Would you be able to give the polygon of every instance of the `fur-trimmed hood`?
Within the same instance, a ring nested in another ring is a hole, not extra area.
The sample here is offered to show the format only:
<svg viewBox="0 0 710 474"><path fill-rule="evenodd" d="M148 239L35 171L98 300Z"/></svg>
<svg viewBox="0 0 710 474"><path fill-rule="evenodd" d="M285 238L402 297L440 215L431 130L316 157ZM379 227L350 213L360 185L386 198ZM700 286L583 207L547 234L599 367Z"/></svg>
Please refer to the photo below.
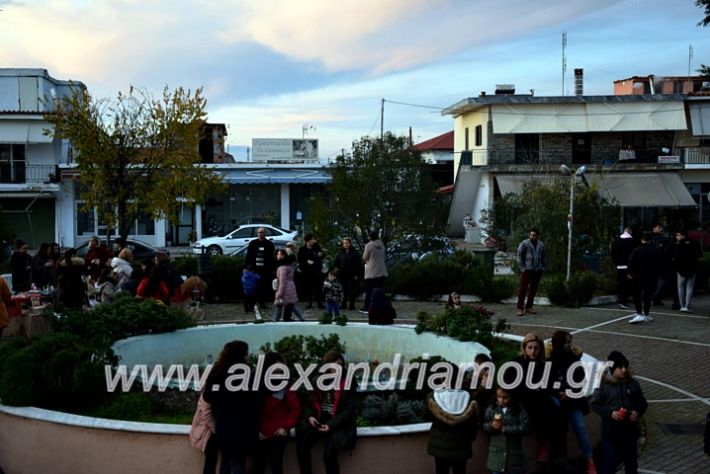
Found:
<svg viewBox="0 0 710 474"><path fill-rule="evenodd" d="M610 368L606 368L603 374L601 381L602 384L617 384L627 382L634 379L631 372L627 367L627 373L628 375L626 379L622 380L617 380L613 377L612 372Z"/></svg>
<svg viewBox="0 0 710 474"><path fill-rule="evenodd" d="M478 405L476 401L470 397L469 393L463 390L449 390L430 394L427 400L428 407L433 416L444 423L451 425L457 425L467 421L472 417L475 417L478 410Z"/></svg>

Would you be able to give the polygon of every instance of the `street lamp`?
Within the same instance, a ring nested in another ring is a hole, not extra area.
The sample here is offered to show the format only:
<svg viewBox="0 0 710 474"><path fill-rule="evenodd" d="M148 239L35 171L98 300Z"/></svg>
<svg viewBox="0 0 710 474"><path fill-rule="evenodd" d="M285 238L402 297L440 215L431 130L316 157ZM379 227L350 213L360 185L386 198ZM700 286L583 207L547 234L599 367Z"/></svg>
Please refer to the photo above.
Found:
<svg viewBox="0 0 710 474"><path fill-rule="evenodd" d="M570 192L569 211L567 223L568 231L567 267L566 276L566 281L570 282L571 272L572 240L572 232L574 212L574 193L576 181L576 178L580 177L585 180L584 175L586 172L586 167L582 166L573 173L571 169L563 164L560 167L560 171L563 175L571 177L570 182Z"/></svg>

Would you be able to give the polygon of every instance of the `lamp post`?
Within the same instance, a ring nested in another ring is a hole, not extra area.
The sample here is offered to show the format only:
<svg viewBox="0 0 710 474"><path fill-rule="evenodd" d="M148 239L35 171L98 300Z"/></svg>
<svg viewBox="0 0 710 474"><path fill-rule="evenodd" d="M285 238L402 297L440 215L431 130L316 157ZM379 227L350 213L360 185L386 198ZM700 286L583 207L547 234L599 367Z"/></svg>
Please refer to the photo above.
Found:
<svg viewBox="0 0 710 474"><path fill-rule="evenodd" d="M569 211L567 222L568 232L567 264L566 275L566 281L570 282L571 272L572 243L573 231L574 207L574 195L576 180L579 176L583 179L586 172L586 167L582 166L573 173L571 169L563 164L560 167L560 172L566 176L570 176L570 188Z"/></svg>

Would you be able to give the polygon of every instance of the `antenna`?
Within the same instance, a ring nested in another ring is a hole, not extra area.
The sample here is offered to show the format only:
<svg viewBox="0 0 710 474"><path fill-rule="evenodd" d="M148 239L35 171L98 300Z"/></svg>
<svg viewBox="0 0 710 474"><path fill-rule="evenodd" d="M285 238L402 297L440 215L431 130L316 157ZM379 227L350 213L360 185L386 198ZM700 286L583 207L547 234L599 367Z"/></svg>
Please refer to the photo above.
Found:
<svg viewBox="0 0 710 474"><path fill-rule="evenodd" d="M310 124L306 124L308 123L302 125L302 138L306 139L305 138L307 133L311 132L312 131L316 131L316 127Z"/></svg>
<svg viewBox="0 0 710 474"><path fill-rule="evenodd" d="M692 45L689 45L688 56L688 77L689 81L691 77L691 61L693 57L693 49Z"/></svg>
<svg viewBox="0 0 710 474"><path fill-rule="evenodd" d="M566 95L565 94L565 80L566 68L567 64L566 59L565 52L567 44L567 33L563 31L562 36L562 64L561 62L562 70L562 96Z"/></svg>

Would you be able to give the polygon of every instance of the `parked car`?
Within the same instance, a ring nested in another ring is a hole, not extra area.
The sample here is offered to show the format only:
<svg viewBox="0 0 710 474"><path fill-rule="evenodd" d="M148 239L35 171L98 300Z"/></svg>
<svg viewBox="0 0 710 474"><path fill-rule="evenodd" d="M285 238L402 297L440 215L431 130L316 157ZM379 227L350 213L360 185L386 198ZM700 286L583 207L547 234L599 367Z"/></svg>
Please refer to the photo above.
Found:
<svg viewBox="0 0 710 474"><path fill-rule="evenodd" d="M248 245L239 248L227 254L229 256L237 256L246 257ZM279 240L272 240L276 251L284 249L288 243L293 241L287 240L283 241Z"/></svg>
<svg viewBox="0 0 710 474"><path fill-rule="evenodd" d="M286 241L286 242L294 240L299 232L295 230L286 230L274 226L262 224L250 224L241 226L224 236L217 236L200 239L193 244L193 253L198 254L207 253L211 255L217 255L228 254L246 245L252 240L257 238L257 229L263 227L266 232L266 238L270 240Z"/></svg>
<svg viewBox="0 0 710 474"><path fill-rule="evenodd" d="M134 259L139 261L148 258L152 258L159 253L168 253L168 251L144 242L132 239L126 239L126 247L132 251ZM88 241L75 248L77 252L77 256L81 258L85 257L88 250ZM106 241L102 241L102 243L106 243Z"/></svg>
<svg viewBox="0 0 710 474"><path fill-rule="evenodd" d="M452 255L455 251L454 246L447 237L441 236L436 236L430 237L419 235L407 235L400 239L388 242L386 253L386 263L389 268L399 263L410 261L419 261L434 256L446 257Z"/></svg>

